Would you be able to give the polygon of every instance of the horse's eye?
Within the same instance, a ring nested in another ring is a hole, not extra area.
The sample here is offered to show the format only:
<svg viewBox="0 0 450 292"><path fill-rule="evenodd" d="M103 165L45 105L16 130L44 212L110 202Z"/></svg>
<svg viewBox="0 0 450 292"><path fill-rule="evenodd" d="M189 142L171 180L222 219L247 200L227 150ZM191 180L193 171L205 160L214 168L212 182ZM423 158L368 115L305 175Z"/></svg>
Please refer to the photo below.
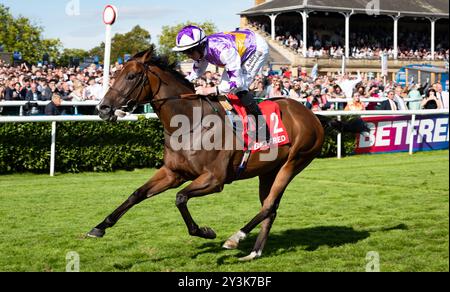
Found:
<svg viewBox="0 0 450 292"><path fill-rule="evenodd" d="M128 80L132 80L136 78L136 75L134 74L129 74L127 77Z"/></svg>

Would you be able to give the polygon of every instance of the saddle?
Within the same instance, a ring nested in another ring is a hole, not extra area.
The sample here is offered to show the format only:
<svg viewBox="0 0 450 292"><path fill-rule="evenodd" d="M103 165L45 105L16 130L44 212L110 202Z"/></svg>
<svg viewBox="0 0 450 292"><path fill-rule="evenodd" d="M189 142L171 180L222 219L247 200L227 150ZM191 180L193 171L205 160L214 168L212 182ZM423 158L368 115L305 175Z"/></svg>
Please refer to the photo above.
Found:
<svg viewBox="0 0 450 292"><path fill-rule="evenodd" d="M248 119L246 110L237 96L233 94L229 94L228 96L218 96L217 98L221 106L223 107L237 137L244 144L244 155L240 166L238 170L238 178L245 169L251 154L267 150L273 148L277 148L291 143L286 129L283 123L280 109L278 104L271 100L263 101L259 106L270 129L271 138L269 143L265 142L259 143L254 140L255 135L250 135L250 133L256 131L256 125Z"/></svg>

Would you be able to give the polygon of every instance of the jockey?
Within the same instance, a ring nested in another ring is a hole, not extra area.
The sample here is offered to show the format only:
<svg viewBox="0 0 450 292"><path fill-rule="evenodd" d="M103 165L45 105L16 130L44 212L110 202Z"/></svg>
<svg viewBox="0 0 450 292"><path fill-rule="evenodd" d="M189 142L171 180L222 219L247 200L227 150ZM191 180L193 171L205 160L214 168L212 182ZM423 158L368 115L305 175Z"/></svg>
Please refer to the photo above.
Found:
<svg viewBox="0 0 450 292"><path fill-rule="evenodd" d="M194 60L193 70L187 79L192 81L202 76L210 63L225 69L219 86L210 88L202 87L196 88L196 93L200 95L227 95L231 93L239 97L240 100L250 115L254 116L257 123L257 133L266 132L265 141L270 141L270 133L262 113L256 101L253 96L249 91L249 86L268 59L269 53L269 49L268 45L264 39L250 30L242 30L231 32L219 33L207 36L201 28L194 26L186 26L178 33L176 41L176 46L173 51L185 53L188 57Z"/></svg>

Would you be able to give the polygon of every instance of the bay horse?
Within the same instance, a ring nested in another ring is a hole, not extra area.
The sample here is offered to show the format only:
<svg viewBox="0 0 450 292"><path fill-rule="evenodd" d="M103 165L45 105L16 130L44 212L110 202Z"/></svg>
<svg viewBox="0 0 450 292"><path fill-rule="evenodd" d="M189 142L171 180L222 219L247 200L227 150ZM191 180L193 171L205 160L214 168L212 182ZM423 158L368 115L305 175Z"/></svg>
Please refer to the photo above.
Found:
<svg viewBox="0 0 450 292"><path fill-rule="evenodd" d="M101 223L88 233L89 237L100 238L105 235L105 230L114 226L122 216L134 206L167 190L176 188L187 182L192 182L177 194L176 203L190 235L206 239L216 239L216 233L210 227L199 227L190 214L187 204L190 199L221 192L226 184L230 184L235 181L259 177L259 197L262 207L259 213L235 234L228 239L222 247L229 249L236 249L241 241L255 228L261 224L261 229L251 254L240 260L252 260L261 256L283 195L289 183L321 153L325 135L324 124L358 133L362 129L353 129L342 123L327 118L321 120L312 112L299 102L289 99L276 100L282 114L282 120L287 129L291 143L278 149L278 154L273 161L262 161L260 158L263 152L254 154L249 159L247 168L240 177L236 177L236 170L239 166L244 154L243 150L173 150L169 142L170 136L177 129L171 126L171 118L178 114L193 118L192 107L197 106L202 108L203 115L219 115L220 119L225 119L225 111L217 101L202 102L205 97L195 95L195 89L189 81L163 58L157 55L152 48L138 54L128 61L116 78L114 85L109 90L98 107L100 117L105 121L114 122L121 113L134 111L138 105L150 103L164 127L165 136L164 165L151 179L138 189L119 207Z"/></svg>

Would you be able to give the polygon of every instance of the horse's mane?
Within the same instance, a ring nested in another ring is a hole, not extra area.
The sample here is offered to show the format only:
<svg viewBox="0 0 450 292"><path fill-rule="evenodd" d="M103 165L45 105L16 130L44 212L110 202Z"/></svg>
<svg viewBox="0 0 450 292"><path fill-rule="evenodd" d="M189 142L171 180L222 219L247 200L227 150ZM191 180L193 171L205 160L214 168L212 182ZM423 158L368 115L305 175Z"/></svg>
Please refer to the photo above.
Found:
<svg viewBox="0 0 450 292"><path fill-rule="evenodd" d="M166 55L162 55L156 54L154 52L154 48L153 46L150 50L152 51L151 58L149 62L150 63L156 66L165 71L167 71L171 73L176 79L185 85L193 90L195 90L194 86L190 81L186 79L184 75L176 69L177 65L176 63L171 63ZM134 59L140 58L144 56L148 51L144 51L135 55L133 58Z"/></svg>

